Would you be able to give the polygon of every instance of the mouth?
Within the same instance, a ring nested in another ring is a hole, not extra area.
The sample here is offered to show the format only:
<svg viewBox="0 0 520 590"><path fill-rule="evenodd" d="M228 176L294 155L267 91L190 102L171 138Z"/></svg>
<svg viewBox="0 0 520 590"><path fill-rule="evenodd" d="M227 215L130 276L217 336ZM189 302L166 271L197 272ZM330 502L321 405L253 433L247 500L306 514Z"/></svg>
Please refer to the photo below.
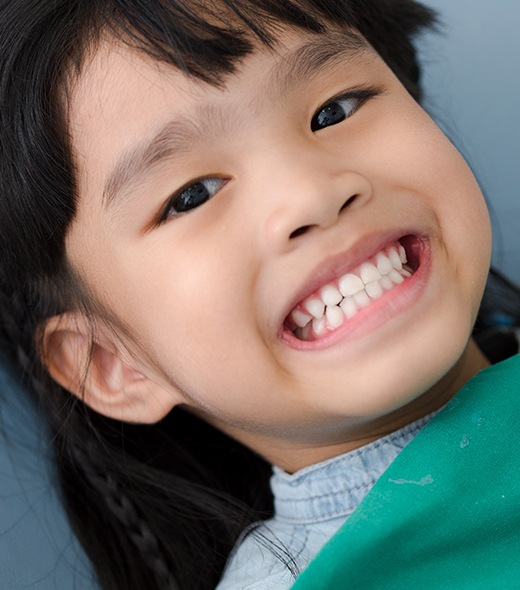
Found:
<svg viewBox="0 0 520 590"><path fill-rule="evenodd" d="M396 291L401 291L416 273L421 265L422 240L418 236L406 235L386 245L353 269L325 283L294 306L284 321L284 332L301 342L312 342L324 339L332 333L346 328L353 318L361 320L361 315L368 316L377 301L378 307Z"/></svg>

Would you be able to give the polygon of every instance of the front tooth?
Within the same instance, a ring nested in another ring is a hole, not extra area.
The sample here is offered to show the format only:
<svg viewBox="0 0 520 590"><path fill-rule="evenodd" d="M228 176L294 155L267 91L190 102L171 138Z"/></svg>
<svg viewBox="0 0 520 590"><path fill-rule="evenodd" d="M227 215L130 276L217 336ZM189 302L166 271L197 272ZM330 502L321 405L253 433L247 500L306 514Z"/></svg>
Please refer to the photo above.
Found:
<svg viewBox="0 0 520 590"><path fill-rule="evenodd" d="M356 293L364 289L364 284L362 280L356 275L350 273L341 277L339 281L339 289L342 295L346 297L352 296Z"/></svg>
<svg viewBox="0 0 520 590"><path fill-rule="evenodd" d="M322 288L320 292L320 296L323 302L327 306L335 306L340 303L343 297L338 289L331 285L327 285Z"/></svg>
<svg viewBox="0 0 520 590"><path fill-rule="evenodd" d="M304 302L303 306L309 314L311 314L314 318L319 319L323 317L325 309L325 305L321 299L315 298L311 298Z"/></svg>
<svg viewBox="0 0 520 590"><path fill-rule="evenodd" d="M397 285L401 284L404 280L404 279L398 271L394 269L388 276L392 281L393 283Z"/></svg>
<svg viewBox="0 0 520 590"><path fill-rule="evenodd" d="M393 270L393 266L388 257L381 252L376 255L376 262L377 268L381 275L387 275Z"/></svg>
<svg viewBox="0 0 520 590"><path fill-rule="evenodd" d="M407 263L407 259L406 252L405 248L400 244L399 245L399 252L400 258L402 263L405 264Z"/></svg>
<svg viewBox="0 0 520 590"><path fill-rule="evenodd" d="M360 278L365 285L372 282L380 280L382 274L378 270L375 265L371 263L366 262L361 265L359 270L360 274Z"/></svg>
<svg viewBox="0 0 520 590"><path fill-rule="evenodd" d="M365 286L365 290L371 299L377 299L383 295L383 288L380 283L379 281L375 281L371 283L370 283Z"/></svg>
<svg viewBox="0 0 520 590"><path fill-rule="evenodd" d="M291 318L294 323L300 328L304 327L312 320L312 316L305 313L299 309L295 309L291 314Z"/></svg>
<svg viewBox="0 0 520 590"><path fill-rule="evenodd" d="M366 307L370 304L370 299L367 293L363 290L353 295L353 299L357 306L357 307L361 308Z"/></svg>
<svg viewBox="0 0 520 590"><path fill-rule="evenodd" d="M337 328L343 324L345 317L341 309L335 305L333 306L327 307L326 312L326 317L329 328L333 329Z"/></svg>
<svg viewBox="0 0 520 590"><path fill-rule="evenodd" d="M397 270L401 270L402 268L402 263L401 258L399 254L395 248L391 248L388 253L388 256L393 267Z"/></svg>
<svg viewBox="0 0 520 590"><path fill-rule="evenodd" d="M316 336L320 336L324 334L326 332L327 328L327 322L325 317L320 318L322 319L313 319L312 323L312 327L313 331Z"/></svg>
<svg viewBox="0 0 520 590"><path fill-rule="evenodd" d="M357 314L357 307L355 303L352 298L346 298L341 302L340 306L347 319L349 319L353 317Z"/></svg>

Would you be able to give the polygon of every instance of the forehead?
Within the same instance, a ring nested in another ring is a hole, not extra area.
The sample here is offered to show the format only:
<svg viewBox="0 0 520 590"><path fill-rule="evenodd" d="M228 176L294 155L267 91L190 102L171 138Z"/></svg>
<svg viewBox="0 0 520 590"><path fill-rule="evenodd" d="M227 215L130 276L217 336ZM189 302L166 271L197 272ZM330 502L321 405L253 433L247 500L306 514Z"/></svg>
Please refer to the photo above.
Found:
<svg viewBox="0 0 520 590"><path fill-rule="evenodd" d="M129 172L131 160L148 166L174 138L177 146L193 144L200 134L218 136L225 126L229 132L238 121L237 108L245 108L255 112L254 102L275 100L325 71L332 73L352 61L365 60L374 54L360 35L350 30L333 30L321 35L292 31L281 34L273 48L258 45L253 53L238 63L235 72L226 76L218 87L186 75L171 65L155 61L143 53L111 38L104 39L86 62L81 75L72 89L69 105L69 126L80 183L92 184L87 177L92 166L99 172L109 165L113 172L105 180L109 195Z"/></svg>
<svg viewBox="0 0 520 590"><path fill-rule="evenodd" d="M260 70L265 70L266 61L270 70L270 81L274 84L284 84L289 87L317 72L322 66L344 65L345 58L349 56L353 58L368 50L369 46L357 31L333 29L319 35L286 28L276 39L274 45L267 46L257 42L252 53L236 60L234 72L225 74L214 84L203 82L193 76L187 75L173 65L156 61L141 50L110 37L104 38L90 55L72 92L73 115L81 111L82 101L92 105L92 99L96 98L93 106L100 106L115 98L119 101L125 97L120 93L139 79L144 88L154 90L163 85L174 84L181 94L185 91L197 94L197 90L207 92L232 86L237 80L247 84L249 72L254 78ZM129 102L135 97L129 96Z"/></svg>

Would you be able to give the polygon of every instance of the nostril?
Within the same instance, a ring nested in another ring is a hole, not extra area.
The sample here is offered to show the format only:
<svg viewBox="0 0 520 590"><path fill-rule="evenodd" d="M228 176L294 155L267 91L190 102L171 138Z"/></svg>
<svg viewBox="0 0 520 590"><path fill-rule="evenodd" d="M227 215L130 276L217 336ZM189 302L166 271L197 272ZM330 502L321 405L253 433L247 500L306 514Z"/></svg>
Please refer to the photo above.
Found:
<svg viewBox="0 0 520 590"><path fill-rule="evenodd" d="M290 233L289 239L297 238L302 235L307 233L311 228L316 227L316 225L311 224L302 226ZM356 194L348 198L343 204L340 209L338 213L340 213L350 205L354 202L354 200L360 195Z"/></svg>
<svg viewBox="0 0 520 590"><path fill-rule="evenodd" d="M342 206L339 211L340 213L350 205L354 202L353 201L359 196L356 194L355 194L345 201L345 202Z"/></svg>
<svg viewBox="0 0 520 590"><path fill-rule="evenodd" d="M311 227L311 225L307 225L299 228L295 230L290 234L289 238L292 239L300 236L306 233Z"/></svg>

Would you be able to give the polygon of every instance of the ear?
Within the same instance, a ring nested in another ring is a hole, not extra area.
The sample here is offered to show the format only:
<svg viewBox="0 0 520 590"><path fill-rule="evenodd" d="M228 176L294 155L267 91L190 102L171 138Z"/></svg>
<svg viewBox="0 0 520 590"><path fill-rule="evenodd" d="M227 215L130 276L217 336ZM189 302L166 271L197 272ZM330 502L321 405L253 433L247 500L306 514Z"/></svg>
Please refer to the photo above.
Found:
<svg viewBox="0 0 520 590"><path fill-rule="evenodd" d="M43 327L43 361L52 378L64 388L81 399L89 406L99 413L111 418L127 422L142 423L153 423L159 421L176 405L182 401L179 393L163 387L155 380L146 375L147 371L138 365L123 344L115 339L113 333L108 327L96 325L95 333L92 324L82 313L67 313L50 318Z"/></svg>

